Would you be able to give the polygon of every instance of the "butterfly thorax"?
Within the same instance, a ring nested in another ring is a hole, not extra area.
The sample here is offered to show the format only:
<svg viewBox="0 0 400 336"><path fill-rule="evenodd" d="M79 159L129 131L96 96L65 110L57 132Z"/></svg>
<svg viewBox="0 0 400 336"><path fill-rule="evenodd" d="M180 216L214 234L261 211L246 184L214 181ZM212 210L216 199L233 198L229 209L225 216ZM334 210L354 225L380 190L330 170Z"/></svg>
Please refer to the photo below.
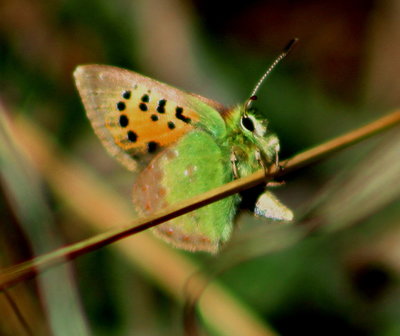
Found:
<svg viewBox="0 0 400 336"><path fill-rule="evenodd" d="M245 111L243 105L238 105L230 110L224 115L227 131L224 141L224 146L229 153L234 153L239 174L239 176L246 176L261 168L261 162L268 167L275 162L279 148L279 141L276 135L272 132L268 130L268 122L263 118L258 117L254 111Z"/></svg>

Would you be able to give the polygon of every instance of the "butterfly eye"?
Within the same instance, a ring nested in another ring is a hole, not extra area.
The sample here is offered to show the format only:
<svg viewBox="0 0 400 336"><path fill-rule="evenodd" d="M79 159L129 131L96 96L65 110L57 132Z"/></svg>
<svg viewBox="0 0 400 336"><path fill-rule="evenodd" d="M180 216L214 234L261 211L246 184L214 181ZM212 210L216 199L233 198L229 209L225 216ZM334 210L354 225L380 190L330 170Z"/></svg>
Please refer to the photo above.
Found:
<svg viewBox="0 0 400 336"><path fill-rule="evenodd" d="M252 122L251 118L245 116L241 118L241 123L244 128L251 132L252 132L256 129L255 128L253 121Z"/></svg>

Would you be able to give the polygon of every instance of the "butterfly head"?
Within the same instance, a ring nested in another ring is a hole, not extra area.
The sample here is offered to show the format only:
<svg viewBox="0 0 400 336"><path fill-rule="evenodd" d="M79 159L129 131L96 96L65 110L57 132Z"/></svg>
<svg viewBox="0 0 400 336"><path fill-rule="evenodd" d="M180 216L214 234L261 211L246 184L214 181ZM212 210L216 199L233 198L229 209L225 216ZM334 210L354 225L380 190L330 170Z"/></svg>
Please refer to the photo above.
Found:
<svg viewBox="0 0 400 336"><path fill-rule="evenodd" d="M241 131L246 138L257 147L257 148L266 159L272 162L275 158L278 151L279 153L279 141L277 136L273 132L269 130L268 125L268 120L264 117L259 115L253 110L246 110L247 105L246 103L243 111L240 116L239 121Z"/></svg>

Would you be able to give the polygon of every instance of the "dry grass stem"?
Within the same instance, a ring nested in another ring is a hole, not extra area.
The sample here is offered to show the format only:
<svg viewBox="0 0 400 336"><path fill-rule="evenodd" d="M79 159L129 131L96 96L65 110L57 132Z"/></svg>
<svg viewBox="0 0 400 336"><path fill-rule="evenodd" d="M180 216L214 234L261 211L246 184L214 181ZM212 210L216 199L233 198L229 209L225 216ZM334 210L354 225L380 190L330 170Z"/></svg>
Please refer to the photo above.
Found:
<svg viewBox="0 0 400 336"><path fill-rule="evenodd" d="M25 278L33 275L50 267L110 244L121 239L148 229L164 222L241 191L248 189L273 178L319 160L334 152L351 145L395 125L400 122L400 110L390 114L351 132L303 152L290 159L283 161L284 171L278 171L274 166L266 176L262 169L249 176L236 180L197 196L176 204L146 218L135 219L131 224L107 231L85 240L59 249L50 253L40 256L28 261L3 270L0 276L0 288L5 288ZM19 130L21 136L29 134L28 130Z"/></svg>

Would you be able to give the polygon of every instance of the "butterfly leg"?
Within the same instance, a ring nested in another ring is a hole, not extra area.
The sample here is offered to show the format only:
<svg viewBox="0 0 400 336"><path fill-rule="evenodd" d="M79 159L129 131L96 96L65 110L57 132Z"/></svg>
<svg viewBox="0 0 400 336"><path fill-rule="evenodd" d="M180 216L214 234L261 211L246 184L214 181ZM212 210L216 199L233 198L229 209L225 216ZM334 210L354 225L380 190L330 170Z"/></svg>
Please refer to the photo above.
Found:
<svg viewBox="0 0 400 336"><path fill-rule="evenodd" d="M280 164L279 159L279 152L280 148L278 143L275 148L275 166L278 172L283 172L284 168L284 166ZM285 181L272 181L267 185L272 187L281 186L285 184Z"/></svg>
<svg viewBox="0 0 400 336"><path fill-rule="evenodd" d="M283 168L280 164L279 159L279 155L280 147L279 143L277 143L274 145L274 149L275 161L274 163L277 170L278 171L282 171L283 169Z"/></svg>
<svg viewBox="0 0 400 336"><path fill-rule="evenodd" d="M262 156L261 152L257 150L255 153L256 160L257 160L262 168L263 168L265 176L267 177L267 176L270 171L270 170L267 166L265 158ZM285 182L272 181L268 181L266 185L268 187L276 187L285 184ZM278 151L276 151L275 162L275 164L278 170L280 170L284 168L280 166L279 163Z"/></svg>
<svg viewBox="0 0 400 336"><path fill-rule="evenodd" d="M230 160L233 174L234 178L234 179L238 179L239 177L237 163L238 160L234 151L232 150L230 157Z"/></svg>
<svg viewBox="0 0 400 336"><path fill-rule="evenodd" d="M255 153L255 157L257 161L264 171L265 176L267 177L268 173L269 173L269 169L267 167L266 161L259 150L256 150Z"/></svg>

